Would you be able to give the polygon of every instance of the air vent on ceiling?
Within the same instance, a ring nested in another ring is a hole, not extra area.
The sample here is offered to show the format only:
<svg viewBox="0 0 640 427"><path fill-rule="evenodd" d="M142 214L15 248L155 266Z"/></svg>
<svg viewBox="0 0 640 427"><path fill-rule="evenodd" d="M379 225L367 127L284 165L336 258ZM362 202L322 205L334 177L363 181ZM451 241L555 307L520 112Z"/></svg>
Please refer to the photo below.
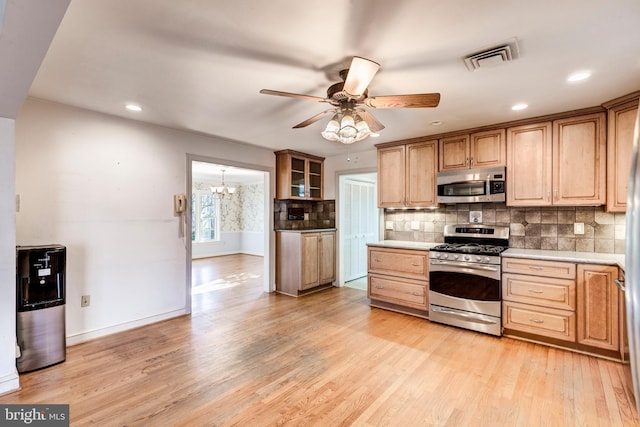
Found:
<svg viewBox="0 0 640 427"><path fill-rule="evenodd" d="M465 65L469 71L474 71L482 67L494 66L517 59L519 55L517 40L513 39L495 46L473 53L463 58Z"/></svg>

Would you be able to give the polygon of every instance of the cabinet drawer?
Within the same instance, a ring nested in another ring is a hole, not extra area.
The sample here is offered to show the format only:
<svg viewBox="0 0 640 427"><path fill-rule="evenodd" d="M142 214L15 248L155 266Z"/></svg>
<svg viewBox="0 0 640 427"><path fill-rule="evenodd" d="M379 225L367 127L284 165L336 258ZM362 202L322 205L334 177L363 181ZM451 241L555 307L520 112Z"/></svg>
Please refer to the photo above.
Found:
<svg viewBox="0 0 640 427"><path fill-rule="evenodd" d="M395 275L408 278L412 278L424 280L428 280L428 251L416 251L395 249L379 248L369 248L368 268L369 272L391 275Z"/></svg>
<svg viewBox="0 0 640 427"><path fill-rule="evenodd" d="M576 305L576 285L574 280L565 279L549 278L528 275L508 274L502 276L503 297L505 300L554 308L573 311Z"/></svg>
<svg viewBox="0 0 640 427"><path fill-rule="evenodd" d="M576 275L576 265L572 263L551 261L512 258L504 257L502 260L502 269L503 273L513 273L567 279L575 279Z"/></svg>
<svg viewBox="0 0 640 427"><path fill-rule="evenodd" d="M427 282L374 275L370 274L368 277L368 296L369 298L388 302L404 306L426 310L428 306L428 295Z"/></svg>
<svg viewBox="0 0 640 427"><path fill-rule="evenodd" d="M561 340L574 342L576 337L575 314L574 312L541 307L511 302L507 301L503 301L503 327L507 329L515 330Z"/></svg>

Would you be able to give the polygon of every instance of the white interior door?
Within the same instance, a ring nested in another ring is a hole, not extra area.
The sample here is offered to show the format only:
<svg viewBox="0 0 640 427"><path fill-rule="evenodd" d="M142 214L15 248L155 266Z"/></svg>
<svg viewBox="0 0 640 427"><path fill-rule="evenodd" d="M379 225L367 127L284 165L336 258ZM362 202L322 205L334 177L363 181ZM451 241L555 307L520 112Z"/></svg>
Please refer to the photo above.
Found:
<svg viewBox="0 0 640 427"><path fill-rule="evenodd" d="M347 177L344 182L344 207L345 211L344 222L341 226L344 240L344 281L350 281L367 275L367 243L377 240L377 227L376 188L374 183L361 181Z"/></svg>

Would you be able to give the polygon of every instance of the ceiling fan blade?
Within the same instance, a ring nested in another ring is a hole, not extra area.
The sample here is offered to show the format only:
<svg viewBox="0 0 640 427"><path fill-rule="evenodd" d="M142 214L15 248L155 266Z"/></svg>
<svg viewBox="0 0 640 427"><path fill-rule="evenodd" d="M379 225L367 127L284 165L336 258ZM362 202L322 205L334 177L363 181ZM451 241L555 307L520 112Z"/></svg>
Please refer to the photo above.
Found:
<svg viewBox="0 0 640 427"><path fill-rule="evenodd" d="M371 97L364 100L365 105L372 108L418 108L437 107L440 100L440 93L432 93L429 94L394 95Z"/></svg>
<svg viewBox="0 0 640 427"><path fill-rule="evenodd" d="M376 132L380 131L386 127L381 123L372 115L366 111L358 109L357 113L367 124L369 128L372 132Z"/></svg>
<svg viewBox="0 0 640 427"><path fill-rule="evenodd" d="M349 95L357 98L361 96L365 91L380 67L378 63L364 58L355 56L352 61L344 84L343 90Z"/></svg>
<svg viewBox="0 0 640 427"><path fill-rule="evenodd" d="M320 102L327 102L329 101L325 98L318 97L309 95L305 95L287 92L272 90L267 89L259 90L261 94L273 95L294 98L303 99L315 101Z"/></svg>
<svg viewBox="0 0 640 427"><path fill-rule="evenodd" d="M298 128L302 128L314 123L324 117L332 113L334 113L337 111L334 109L329 109L318 114L292 127L295 129Z"/></svg>

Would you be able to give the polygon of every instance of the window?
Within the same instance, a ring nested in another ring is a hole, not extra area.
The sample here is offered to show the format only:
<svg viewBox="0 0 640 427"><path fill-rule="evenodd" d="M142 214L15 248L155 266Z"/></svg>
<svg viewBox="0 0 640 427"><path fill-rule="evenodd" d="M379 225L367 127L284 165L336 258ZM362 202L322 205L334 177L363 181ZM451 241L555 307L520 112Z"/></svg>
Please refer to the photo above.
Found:
<svg viewBox="0 0 640 427"><path fill-rule="evenodd" d="M219 200L215 198L210 192L200 191L194 191L192 194L192 242L207 242L219 240Z"/></svg>

